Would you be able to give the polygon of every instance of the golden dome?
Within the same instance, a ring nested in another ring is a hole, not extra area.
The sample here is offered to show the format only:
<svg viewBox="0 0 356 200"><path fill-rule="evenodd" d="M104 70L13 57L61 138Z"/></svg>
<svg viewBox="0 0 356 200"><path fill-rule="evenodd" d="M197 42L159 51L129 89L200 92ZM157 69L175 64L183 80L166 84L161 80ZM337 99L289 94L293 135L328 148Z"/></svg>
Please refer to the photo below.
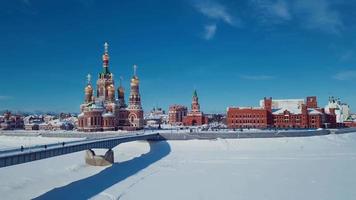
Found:
<svg viewBox="0 0 356 200"><path fill-rule="evenodd" d="M120 93L124 93L124 88L120 86L118 89L119 94Z"/></svg>
<svg viewBox="0 0 356 200"><path fill-rule="evenodd" d="M114 93L115 92L115 88L114 88L113 84L112 84L108 86L107 89L108 91Z"/></svg>
<svg viewBox="0 0 356 200"><path fill-rule="evenodd" d="M131 80L131 85L139 85L139 80L137 76L134 76Z"/></svg>
<svg viewBox="0 0 356 200"><path fill-rule="evenodd" d="M89 83L85 88L85 93L92 93L93 91L93 89L91 85Z"/></svg>

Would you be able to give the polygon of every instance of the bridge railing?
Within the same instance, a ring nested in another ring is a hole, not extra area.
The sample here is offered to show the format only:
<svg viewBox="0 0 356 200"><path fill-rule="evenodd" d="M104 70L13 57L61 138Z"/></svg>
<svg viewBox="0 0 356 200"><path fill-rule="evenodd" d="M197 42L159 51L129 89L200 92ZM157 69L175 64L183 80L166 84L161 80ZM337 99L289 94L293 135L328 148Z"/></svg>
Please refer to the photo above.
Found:
<svg viewBox="0 0 356 200"><path fill-rule="evenodd" d="M34 146L36 147L31 147L31 151L23 151L19 150L10 152L0 153L0 167L4 167L12 165L24 163L56 156L77 152L85 150L98 148L111 149L118 145L122 143L134 141L139 140L156 140L160 138L158 132L153 134L144 134L132 135L124 137L113 137L98 139L93 139L77 141L69 142L64 144L53 144L44 149L44 145Z"/></svg>

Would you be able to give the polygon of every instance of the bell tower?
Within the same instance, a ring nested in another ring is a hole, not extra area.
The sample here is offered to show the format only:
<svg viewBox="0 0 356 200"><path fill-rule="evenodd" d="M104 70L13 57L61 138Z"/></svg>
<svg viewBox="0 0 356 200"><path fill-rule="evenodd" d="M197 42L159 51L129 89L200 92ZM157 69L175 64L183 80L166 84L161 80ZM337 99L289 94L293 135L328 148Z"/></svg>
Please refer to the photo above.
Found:
<svg viewBox="0 0 356 200"><path fill-rule="evenodd" d="M194 90L192 99L192 103L191 107L192 111L193 112L197 113L200 112L200 107L198 99L197 91L195 90Z"/></svg>
<svg viewBox="0 0 356 200"><path fill-rule="evenodd" d="M109 67L109 56L108 49L109 45L106 41L104 44L104 52L102 56L103 67L102 72L99 73L99 77L97 81L97 96L100 101L108 101L112 102L115 97L115 91L113 78L113 74L110 72Z"/></svg>
<svg viewBox="0 0 356 200"><path fill-rule="evenodd" d="M129 104L128 108L129 112L128 120L130 124L130 126L134 128L135 129L142 129L143 127L143 112L141 104L141 98L139 90L139 79L136 73L137 69L136 65L133 66L134 74L130 84L131 88L129 100Z"/></svg>
<svg viewBox="0 0 356 200"><path fill-rule="evenodd" d="M137 69L137 65L135 65L133 66L134 74L132 78L130 84L131 88L129 100L129 109L142 109L141 104L141 99L139 89L139 79L137 75L136 74Z"/></svg>

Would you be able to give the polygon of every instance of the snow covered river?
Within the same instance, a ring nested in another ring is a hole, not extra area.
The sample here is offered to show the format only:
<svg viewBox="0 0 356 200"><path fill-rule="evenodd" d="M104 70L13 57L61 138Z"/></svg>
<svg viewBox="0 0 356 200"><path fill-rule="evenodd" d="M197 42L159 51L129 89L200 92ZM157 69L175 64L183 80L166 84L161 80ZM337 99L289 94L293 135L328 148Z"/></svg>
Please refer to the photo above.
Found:
<svg viewBox="0 0 356 200"><path fill-rule="evenodd" d="M322 200L333 199L354 199L356 195L356 133L348 134L293 138L275 138L227 140L223 139L213 140L165 141L156 143L136 142L121 144L114 149L116 163L110 167L97 167L89 166L84 163L84 152L80 152L0 169L0 191L1 199L29 199L33 198L44 199L159 199L264 199L282 200L289 199L318 199ZM0 137L0 147L18 146L24 139L7 136L7 139ZM37 143L41 143L49 138L36 138ZM103 150L95 152L106 152ZM32 144L36 143L33 139Z"/></svg>

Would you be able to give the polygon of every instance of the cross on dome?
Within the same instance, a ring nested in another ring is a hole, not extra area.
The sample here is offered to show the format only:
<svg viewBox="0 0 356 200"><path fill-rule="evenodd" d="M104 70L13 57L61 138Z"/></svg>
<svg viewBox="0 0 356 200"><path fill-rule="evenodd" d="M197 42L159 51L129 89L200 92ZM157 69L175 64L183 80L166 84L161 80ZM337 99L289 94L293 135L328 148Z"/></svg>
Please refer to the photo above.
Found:
<svg viewBox="0 0 356 200"><path fill-rule="evenodd" d="M87 83L90 84L91 80L91 75L89 73L87 76Z"/></svg>
<svg viewBox="0 0 356 200"><path fill-rule="evenodd" d="M107 42L105 42L104 45L104 52L107 53L108 53L108 48L109 46Z"/></svg>
<svg viewBox="0 0 356 200"><path fill-rule="evenodd" d="M136 76L137 67L136 63L135 65L133 65L134 72L134 76Z"/></svg>

